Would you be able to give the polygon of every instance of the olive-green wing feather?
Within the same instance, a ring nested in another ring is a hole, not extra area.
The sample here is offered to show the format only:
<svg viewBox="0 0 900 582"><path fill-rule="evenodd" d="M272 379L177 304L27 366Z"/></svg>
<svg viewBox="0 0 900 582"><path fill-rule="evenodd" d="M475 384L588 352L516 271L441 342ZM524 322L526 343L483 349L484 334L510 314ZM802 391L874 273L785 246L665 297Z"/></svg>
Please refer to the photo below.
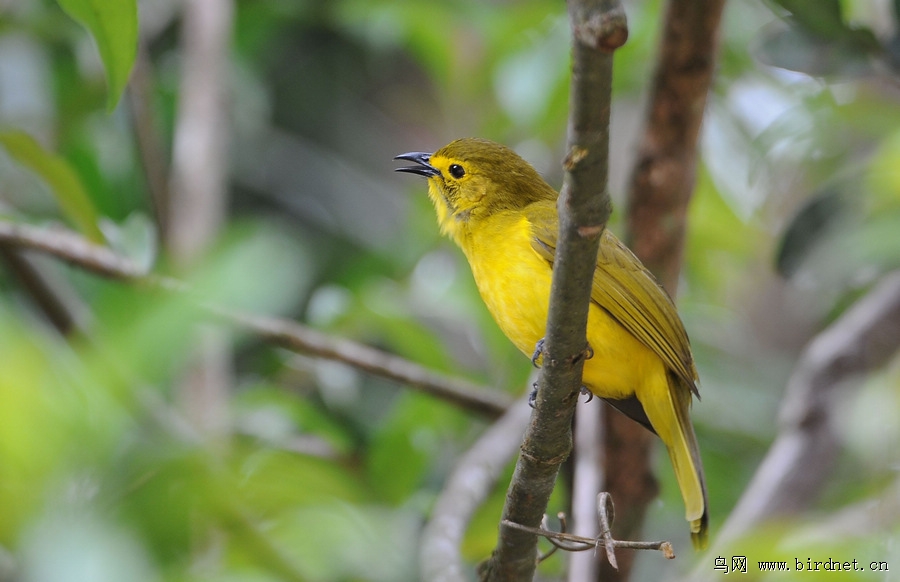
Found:
<svg viewBox="0 0 900 582"><path fill-rule="evenodd" d="M671 298L659 285L653 276L628 249L610 231L605 230L601 240L593 282L591 298L634 336L660 356L669 369L697 395L696 383L697 375L690 349L688 337ZM533 229L532 245L535 251L553 265L558 234L558 223L556 211L552 204L536 203L525 209Z"/></svg>

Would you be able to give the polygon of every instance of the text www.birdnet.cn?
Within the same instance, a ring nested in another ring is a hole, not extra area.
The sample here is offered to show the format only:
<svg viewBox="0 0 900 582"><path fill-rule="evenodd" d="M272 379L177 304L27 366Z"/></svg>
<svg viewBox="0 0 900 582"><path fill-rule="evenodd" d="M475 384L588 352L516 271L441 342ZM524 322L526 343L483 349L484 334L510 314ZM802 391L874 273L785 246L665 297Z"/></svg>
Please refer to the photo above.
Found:
<svg viewBox="0 0 900 582"><path fill-rule="evenodd" d="M747 556L731 556L730 561L722 556L717 556L714 561L714 570L723 574L736 573L748 573L755 564L758 572L886 572L890 571L888 562L879 560L867 562L855 559L845 560L836 560L832 558L818 559L809 558L778 561L750 561Z"/></svg>

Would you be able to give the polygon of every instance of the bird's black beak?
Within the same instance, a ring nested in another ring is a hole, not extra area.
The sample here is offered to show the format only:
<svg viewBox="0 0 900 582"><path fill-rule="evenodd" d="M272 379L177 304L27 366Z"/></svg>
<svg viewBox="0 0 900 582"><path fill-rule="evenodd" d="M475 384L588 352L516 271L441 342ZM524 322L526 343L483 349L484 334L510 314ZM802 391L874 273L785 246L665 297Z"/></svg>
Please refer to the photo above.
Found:
<svg viewBox="0 0 900 582"><path fill-rule="evenodd" d="M405 160L415 162L418 166L409 166L397 168L394 171L412 173L427 177L431 177L440 175L440 171L431 165L429 161L432 154L423 152L411 152L396 156L394 160Z"/></svg>

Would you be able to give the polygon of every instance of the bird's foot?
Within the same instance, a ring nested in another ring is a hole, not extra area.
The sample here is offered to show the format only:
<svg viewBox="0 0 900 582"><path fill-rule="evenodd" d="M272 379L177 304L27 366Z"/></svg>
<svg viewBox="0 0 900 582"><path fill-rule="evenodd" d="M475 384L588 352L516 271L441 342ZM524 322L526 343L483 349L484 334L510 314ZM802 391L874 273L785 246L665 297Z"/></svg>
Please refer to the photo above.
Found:
<svg viewBox="0 0 900 582"><path fill-rule="evenodd" d="M595 354L593 349L588 342L584 350L578 354L577 353L573 359L573 363L577 363L581 360L588 360L592 358Z"/></svg>
<svg viewBox="0 0 900 582"><path fill-rule="evenodd" d="M594 396L593 392L589 390L586 386L581 386L580 390L580 394L583 395L587 395L586 403L591 401L595 397Z"/></svg>
<svg viewBox="0 0 900 582"><path fill-rule="evenodd" d="M538 383L534 382L532 385L532 389L529 395L528 401L528 405L533 409L535 405L536 401L537 394L538 388Z"/></svg>
<svg viewBox="0 0 900 582"><path fill-rule="evenodd" d="M532 355L531 360L532 365L536 368L540 368L541 367L538 361L542 358L543 354L545 340L542 337L536 344L535 349Z"/></svg>

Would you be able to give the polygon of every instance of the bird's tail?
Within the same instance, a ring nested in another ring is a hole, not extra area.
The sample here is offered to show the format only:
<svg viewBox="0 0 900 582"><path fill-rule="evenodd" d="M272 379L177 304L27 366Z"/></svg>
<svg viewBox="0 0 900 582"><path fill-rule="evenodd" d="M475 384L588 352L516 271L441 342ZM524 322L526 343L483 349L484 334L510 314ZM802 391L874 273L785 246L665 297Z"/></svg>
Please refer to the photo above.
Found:
<svg viewBox="0 0 900 582"><path fill-rule="evenodd" d="M688 387L679 385L679 379L670 376L671 387L667 385L664 390L654 390L654 397L642 403L653 426L666 446L685 505L685 517L690 524L692 541L695 548L699 550L706 547L708 534L708 505L704 473L695 434L689 416L691 393Z"/></svg>

